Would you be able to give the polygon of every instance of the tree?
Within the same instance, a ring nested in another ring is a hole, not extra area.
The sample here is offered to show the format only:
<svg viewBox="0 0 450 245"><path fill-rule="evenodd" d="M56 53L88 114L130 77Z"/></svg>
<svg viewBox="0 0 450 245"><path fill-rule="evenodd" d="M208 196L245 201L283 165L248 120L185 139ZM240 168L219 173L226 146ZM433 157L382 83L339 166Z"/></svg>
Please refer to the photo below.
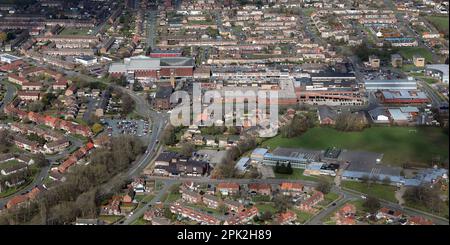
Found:
<svg viewBox="0 0 450 245"><path fill-rule="evenodd" d="M45 167L49 165L49 161L45 158L44 154L40 153L38 153L33 156L33 159L36 165L42 168L43 167Z"/></svg>
<svg viewBox="0 0 450 245"><path fill-rule="evenodd" d="M369 176L367 175L363 175L360 179L363 184L368 184L369 182Z"/></svg>
<svg viewBox="0 0 450 245"><path fill-rule="evenodd" d="M123 76L118 77L113 75L109 75L108 77L108 81L111 83L124 87L128 84L128 83L125 76L121 75Z"/></svg>
<svg viewBox="0 0 450 245"><path fill-rule="evenodd" d="M44 108L44 104L40 101L35 101L28 104L28 108L30 111L37 112L42 112Z"/></svg>
<svg viewBox="0 0 450 245"><path fill-rule="evenodd" d="M214 38L219 35L219 31L217 29L210 27L208 27L207 30L207 32L209 36Z"/></svg>
<svg viewBox="0 0 450 245"><path fill-rule="evenodd" d="M319 183L317 187L317 190L325 194L328 194L330 192L331 188L331 183L325 179L321 178L320 177Z"/></svg>
<svg viewBox="0 0 450 245"><path fill-rule="evenodd" d="M448 209L445 204L440 197L440 193L438 188L431 188L427 186L419 186L415 187L407 188L403 196L403 197L407 203L416 206L421 206L426 208L433 212L443 213L445 209Z"/></svg>
<svg viewBox="0 0 450 245"><path fill-rule="evenodd" d="M273 200L275 204L275 208L279 211L277 212L284 212L292 206L292 204L289 197L281 194L275 195Z"/></svg>
<svg viewBox="0 0 450 245"><path fill-rule="evenodd" d="M222 203L220 204L219 204L218 208L217 208L220 213L225 214L228 210L228 208Z"/></svg>
<svg viewBox="0 0 450 245"><path fill-rule="evenodd" d="M263 213L262 214L259 218L260 218L260 220L264 222L265 221L271 220L273 215L272 212L271 212L268 210Z"/></svg>
<svg viewBox="0 0 450 245"><path fill-rule="evenodd" d="M285 163L281 163L281 164L277 162L275 167L274 169L275 173L286 174L292 174L293 172L293 170L290 163L288 163L288 165L283 164Z"/></svg>
<svg viewBox="0 0 450 245"><path fill-rule="evenodd" d="M382 183L385 185L390 185L391 184L391 180L389 176L387 176L382 179Z"/></svg>
<svg viewBox="0 0 450 245"><path fill-rule="evenodd" d="M169 145L173 145L177 143L177 140L175 132L175 129L170 123L164 130L162 134L162 136L161 140L164 144Z"/></svg>
<svg viewBox="0 0 450 245"><path fill-rule="evenodd" d="M4 32L0 32L0 42L3 43L7 40L7 34Z"/></svg>
<svg viewBox="0 0 450 245"><path fill-rule="evenodd" d="M189 142L185 142L181 144L181 153L185 156L191 156L194 151L195 151L195 147L193 143Z"/></svg>
<svg viewBox="0 0 450 245"><path fill-rule="evenodd" d="M292 120L292 121L283 126L280 130L281 132L282 137L286 138L290 138L300 136L310 128L314 127L315 121L315 116L311 113L304 113L300 114L296 114Z"/></svg>
<svg viewBox="0 0 450 245"><path fill-rule="evenodd" d="M44 107L49 106L52 102L52 101L56 99L56 95L52 93L45 93L41 101L44 106Z"/></svg>
<svg viewBox="0 0 450 245"><path fill-rule="evenodd" d="M135 104L133 99L127 94L122 94L121 101L122 99L122 103L121 107L122 111L122 115L127 115L133 111L134 109Z"/></svg>
<svg viewBox="0 0 450 245"><path fill-rule="evenodd" d="M6 40L8 37L5 32L0 32L0 43L2 43L3 44Z"/></svg>
<svg viewBox="0 0 450 245"><path fill-rule="evenodd" d="M373 183L374 184L378 183L379 181L379 176L377 175L371 175L369 182L369 185Z"/></svg>
<svg viewBox="0 0 450 245"><path fill-rule="evenodd" d="M9 132L10 131L4 130L0 130L0 152L4 152L3 153L7 152L10 146L12 146L12 145L11 141L13 137L12 136Z"/></svg>
<svg viewBox="0 0 450 245"><path fill-rule="evenodd" d="M232 163L230 164L221 164L217 167L214 170L213 177L218 178L231 178L235 176L235 172L234 164Z"/></svg>
<svg viewBox="0 0 450 245"><path fill-rule="evenodd" d="M348 112L344 112L339 114L336 119L335 126L336 129L342 131L360 131L364 129L367 125L364 117L357 114Z"/></svg>
<svg viewBox="0 0 450 245"><path fill-rule="evenodd" d="M179 194L180 192L180 185L173 185L170 189L170 193L173 194Z"/></svg>
<svg viewBox="0 0 450 245"><path fill-rule="evenodd" d="M92 126L92 130L94 134L98 134L99 133L103 130L103 126L101 124L97 123L96 123Z"/></svg>
<svg viewBox="0 0 450 245"><path fill-rule="evenodd" d="M365 200L362 206L363 206L364 210L370 213L374 213L375 212L379 209L381 205L379 200L377 198L370 196L368 196Z"/></svg>
<svg viewBox="0 0 450 245"><path fill-rule="evenodd" d="M133 91L142 91L143 89L143 88L140 82L136 81L133 83Z"/></svg>

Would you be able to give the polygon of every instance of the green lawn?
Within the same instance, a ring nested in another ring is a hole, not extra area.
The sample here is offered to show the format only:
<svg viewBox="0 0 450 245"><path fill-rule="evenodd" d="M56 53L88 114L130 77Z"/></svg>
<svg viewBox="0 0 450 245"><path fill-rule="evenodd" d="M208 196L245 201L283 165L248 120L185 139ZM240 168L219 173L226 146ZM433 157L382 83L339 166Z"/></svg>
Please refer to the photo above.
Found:
<svg viewBox="0 0 450 245"><path fill-rule="evenodd" d="M404 58L413 60L412 59L414 55L420 55L424 57L425 58L425 62L433 60L432 59L432 55L427 49L419 47L403 47L399 48L399 52Z"/></svg>
<svg viewBox="0 0 450 245"><path fill-rule="evenodd" d="M270 196L262 195L255 195L257 196L253 196L252 199L253 202L269 202L271 198Z"/></svg>
<svg viewBox="0 0 450 245"><path fill-rule="evenodd" d="M140 218L132 222L131 225L147 225L149 222L143 219L143 217L140 217Z"/></svg>
<svg viewBox="0 0 450 245"><path fill-rule="evenodd" d="M124 217L125 216L117 215L102 215L98 218L101 220L107 223L108 224L112 224L118 221Z"/></svg>
<svg viewBox="0 0 450 245"><path fill-rule="evenodd" d="M428 83L428 84L432 84L437 83L440 81L436 79L431 77L420 76L416 76L416 78L420 79Z"/></svg>
<svg viewBox="0 0 450 245"><path fill-rule="evenodd" d="M309 16L317 9L313 8L303 8L302 11L305 16Z"/></svg>
<svg viewBox="0 0 450 245"><path fill-rule="evenodd" d="M409 202L406 202L406 206L412 208L416 209L429 213L431 213L438 216L443 217L447 219L449 218L449 208L448 203L445 203L445 208L437 212L434 212L425 206L421 205L414 204Z"/></svg>
<svg viewBox="0 0 450 245"><path fill-rule="evenodd" d="M445 34L448 34L449 30L449 16L428 16L427 19L430 23L434 25L438 31L439 31Z"/></svg>
<svg viewBox="0 0 450 245"><path fill-rule="evenodd" d="M171 203L177 200L181 199L181 195L180 193L172 194L174 193L169 193L169 194L166 200L167 202Z"/></svg>
<svg viewBox="0 0 450 245"><path fill-rule="evenodd" d="M314 214L309 213L305 212L295 209L292 210L297 214L297 221L303 224L304 223L311 218Z"/></svg>
<svg viewBox="0 0 450 245"><path fill-rule="evenodd" d="M400 165L406 162L413 163L418 166L428 166L433 157L440 156L442 160L448 159L448 152L449 142L448 135L444 134L441 128L422 128L400 127L372 127L360 132L342 132L329 128L322 128L318 127L309 130L301 136L292 138L283 138L279 135L270 139L265 141L262 145L274 149L277 147L300 147L323 150L329 147L336 147L351 150L361 150L382 153L384 152L383 163L395 165ZM416 128L416 132L410 131Z"/></svg>
<svg viewBox="0 0 450 245"><path fill-rule="evenodd" d="M289 175L290 174L285 174L275 173L275 178L280 179L292 179L309 180L313 180L311 181L317 180L317 177L309 176L307 176L303 175L304 169L293 169L293 173Z"/></svg>
<svg viewBox="0 0 450 245"><path fill-rule="evenodd" d="M397 203L395 196L396 187L394 186L378 184L370 184L370 187L368 184L354 181L343 181L341 185L346 188L358 191L377 198L382 199L396 203Z"/></svg>
<svg viewBox="0 0 450 245"><path fill-rule="evenodd" d="M60 35L87 35L87 34L89 30L88 28L69 28L65 27L61 32Z"/></svg>
<svg viewBox="0 0 450 245"><path fill-rule="evenodd" d="M259 203L254 205L258 208L259 213L263 213L267 211L269 211L274 214L275 212L276 214L277 210L274 205L273 203Z"/></svg>
<svg viewBox="0 0 450 245"><path fill-rule="evenodd" d="M203 212L210 213L218 215L223 215L223 213L219 212L219 210L207 207L206 205L202 204L197 204L189 203L185 205L187 206L196 209Z"/></svg>
<svg viewBox="0 0 450 245"><path fill-rule="evenodd" d="M339 194L332 192L329 193L324 196L324 199L321 203L320 201L320 205L325 206L326 206L333 202L339 198Z"/></svg>
<svg viewBox="0 0 450 245"><path fill-rule="evenodd" d="M138 195L134 198L139 202L137 208L138 209L145 205L143 202L146 202L147 203L151 201L155 196L151 194L152 195Z"/></svg>

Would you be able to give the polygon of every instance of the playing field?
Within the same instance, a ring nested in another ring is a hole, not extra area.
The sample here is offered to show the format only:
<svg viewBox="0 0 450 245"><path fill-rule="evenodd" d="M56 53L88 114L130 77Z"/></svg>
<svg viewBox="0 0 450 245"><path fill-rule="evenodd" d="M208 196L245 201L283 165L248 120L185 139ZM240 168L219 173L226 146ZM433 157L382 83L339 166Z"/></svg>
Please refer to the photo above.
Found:
<svg viewBox="0 0 450 245"><path fill-rule="evenodd" d="M428 16L427 19L432 24L441 32L445 34L448 34L449 32L449 17L447 16Z"/></svg>
<svg viewBox="0 0 450 245"><path fill-rule="evenodd" d="M419 55L424 57L426 62L432 60L432 54L427 49L419 47L402 47L400 48L399 49L399 53L404 57L407 59L413 60L412 59L414 55Z"/></svg>
<svg viewBox="0 0 450 245"><path fill-rule="evenodd" d="M335 147L352 150L361 150L384 153L384 156L382 160L384 164L400 165L406 162L421 166L430 166L431 159L438 156L443 160L448 159L448 152L449 142L448 135L444 134L441 128L422 128L400 127L372 127L360 132L342 132L329 128L325 128L318 127L309 130L300 137L290 138L284 138L277 136L263 142L263 146L268 146L271 150L278 146L283 147L299 147L315 149L325 149L329 147Z"/></svg>

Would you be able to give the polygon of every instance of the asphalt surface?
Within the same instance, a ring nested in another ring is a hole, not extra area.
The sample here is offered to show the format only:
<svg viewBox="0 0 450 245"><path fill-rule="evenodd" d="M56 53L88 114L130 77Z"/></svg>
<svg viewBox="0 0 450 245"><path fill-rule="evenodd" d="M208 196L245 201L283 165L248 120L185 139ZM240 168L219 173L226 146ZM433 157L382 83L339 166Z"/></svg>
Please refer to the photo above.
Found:
<svg viewBox="0 0 450 245"><path fill-rule="evenodd" d="M1 106L0 105L0 110L3 111L3 108L14 99L17 89L13 84L5 82L2 82L2 84L6 87L6 91L4 97L2 101L3 102Z"/></svg>

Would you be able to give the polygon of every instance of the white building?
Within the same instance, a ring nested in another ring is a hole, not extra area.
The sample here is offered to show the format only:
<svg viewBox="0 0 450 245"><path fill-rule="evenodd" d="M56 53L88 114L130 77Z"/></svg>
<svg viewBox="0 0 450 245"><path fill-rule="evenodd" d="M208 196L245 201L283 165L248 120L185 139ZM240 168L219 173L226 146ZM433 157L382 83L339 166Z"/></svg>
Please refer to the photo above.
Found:
<svg viewBox="0 0 450 245"><path fill-rule="evenodd" d="M78 56L80 57L75 57L74 61L79 64L81 64L85 66L89 66L92 65L97 64L98 61L96 57L90 56Z"/></svg>
<svg viewBox="0 0 450 245"><path fill-rule="evenodd" d="M21 58L16 56L15 56L5 53L1 54L0 55L0 61L6 63L10 64L15 61L20 60L21 60Z"/></svg>
<svg viewBox="0 0 450 245"><path fill-rule="evenodd" d="M432 64L430 65L426 65L426 75L439 78L440 81L444 83L449 83L449 65L447 64Z"/></svg>

